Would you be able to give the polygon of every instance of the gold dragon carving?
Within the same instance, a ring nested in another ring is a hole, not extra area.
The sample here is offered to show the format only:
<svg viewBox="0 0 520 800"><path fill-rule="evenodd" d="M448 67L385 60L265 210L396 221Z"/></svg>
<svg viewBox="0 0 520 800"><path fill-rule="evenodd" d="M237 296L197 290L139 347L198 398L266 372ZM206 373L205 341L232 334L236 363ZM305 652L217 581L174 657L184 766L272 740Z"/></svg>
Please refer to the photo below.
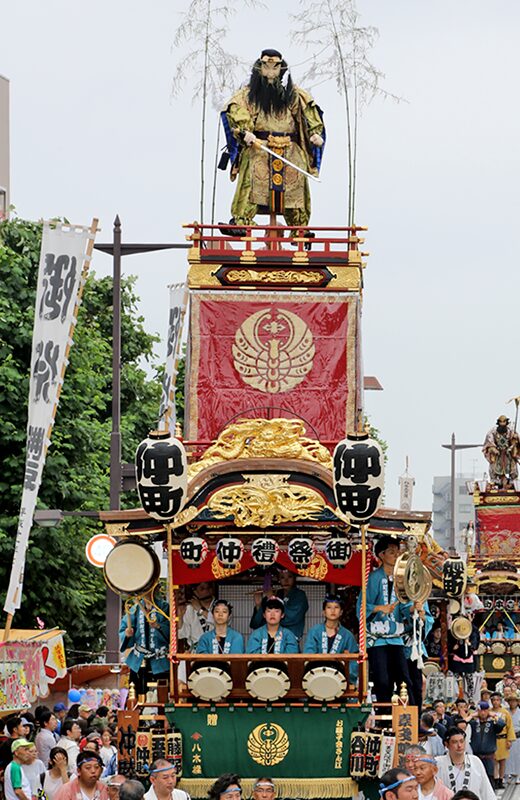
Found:
<svg viewBox="0 0 520 800"><path fill-rule="evenodd" d="M287 522L318 519L325 505L325 501L316 491L307 487L288 485L288 475L265 475L261 481L255 476L244 476L246 481L245 485L224 488L218 491L212 496L207 505L216 519L233 517L236 527L255 526L265 528Z"/></svg>
<svg viewBox="0 0 520 800"><path fill-rule="evenodd" d="M226 275L226 279L231 282L247 284L253 282L259 282L271 284L275 283L308 284L320 283L323 279L322 273L306 270L284 270L276 272L271 269L264 271L263 270L230 270Z"/></svg>
<svg viewBox="0 0 520 800"><path fill-rule="evenodd" d="M332 457L328 450L317 441L304 436L305 426L302 421L283 418L268 419L244 419L230 425L221 433L216 442L206 450L202 459L189 467L188 474L190 479L206 468L225 461L240 459L261 458L275 458L294 459L317 462L332 470Z"/></svg>

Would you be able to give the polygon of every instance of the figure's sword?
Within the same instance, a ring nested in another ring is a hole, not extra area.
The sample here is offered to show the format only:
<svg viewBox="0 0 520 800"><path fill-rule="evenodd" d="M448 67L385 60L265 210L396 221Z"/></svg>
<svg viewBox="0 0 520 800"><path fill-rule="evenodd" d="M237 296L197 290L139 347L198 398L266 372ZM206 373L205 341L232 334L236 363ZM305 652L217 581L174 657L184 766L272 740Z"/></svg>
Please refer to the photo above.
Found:
<svg viewBox="0 0 520 800"><path fill-rule="evenodd" d="M252 145L264 151L269 154L275 158L279 159L287 165L293 168L305 176L317 182L321 182L321 179L313 175L296 165L292 162L284 157L278 154L266 146L260 143L257 139Z"/></svg>

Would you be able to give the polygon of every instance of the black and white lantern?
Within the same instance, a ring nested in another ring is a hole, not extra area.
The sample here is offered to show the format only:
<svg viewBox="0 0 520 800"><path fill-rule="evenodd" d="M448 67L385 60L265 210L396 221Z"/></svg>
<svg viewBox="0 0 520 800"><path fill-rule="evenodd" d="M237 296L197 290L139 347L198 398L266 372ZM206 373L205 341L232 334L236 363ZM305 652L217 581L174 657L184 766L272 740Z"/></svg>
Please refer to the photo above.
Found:
<svg viewBox="0 0 520 800"><path fill-rule="evenodd" d="M219 562L224 568L231 569L235 568L239 563L243 554L243 544L240 539L233 537L222 539L218 541L216 548L216 555Z"/></svg>
<svg viewBox="0 0 520 800"><path fill-rule="evenodd" d="M352 551L352 547L350 539L344 536L336 535L329 539L325 546L325 550L328 561L335 567L343 567L347 564L351 557Z"/></svg>
<svg viewBox="0 0 520 800"><path fill-rule="evenodd" d="M251 545L251 556L254 562L259 566L271 566L276 562L279 551L278 543L274 539L267 537L263 537L261 538L255 539Z"/></svg>
<svg viewBox="0 0 520 800"><path fill-rule="evenodd" d="M450 557L443 563L443 588L447 596L451 598L460 598L466 589L467 576L466 567L463 561L459 556L454 557Z"/></svg>
<svg viewBox="0 0 520 800"><path fill-rule="evenodd" d="M290 540L288 546L288 553L289 557L295 566L299 569L304 569L310 566L315 552L313 540L307 537L300 536Z"/></svg>
<svg viewBox="0 0 520 800"><path fill-rule="evenodd" d="M336 446L333 457L334 471L333 479L336 502L340 511L356 522L365 522L373 516L381 504L384 486L384 455L378 442L370 438L367 433L351 433Z"/></svg>
<svg viewBox="0 0 520 800"><path fill-rule="evenodd" d="M191 536L186 538L181 542L179 550L181 557L185 563L192 567L199 567L205 560L208 553L208 544L204 538L197 536Z"/></svg>
<svg viewBox="0 0 520 800"><path fill-rule="evenodd" d="M184 445L167 431L151 431L147 439L141 442L136 451L136 464L137 488L143 509L153 518L165 522L171 521L185 503L187 492L187 459Z"/></svg>

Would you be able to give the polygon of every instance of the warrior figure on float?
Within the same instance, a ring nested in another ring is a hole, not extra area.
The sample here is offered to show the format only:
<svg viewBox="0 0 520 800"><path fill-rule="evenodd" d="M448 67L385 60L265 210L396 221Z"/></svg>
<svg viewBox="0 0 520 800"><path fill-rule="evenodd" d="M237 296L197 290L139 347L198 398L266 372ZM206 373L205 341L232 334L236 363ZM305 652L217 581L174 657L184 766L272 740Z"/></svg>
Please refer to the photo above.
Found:
<svg viewBox="0 0 520 800"><path fill-rule="evenodd" d="M317 177L321 163L325 137L322 113L309 93L293 84L286 61L278 50L266 49L254 64L248 85L238 90L228 103L221 115L227 139L227 153L218 165L223 169L231 162L230 179L238 181L231 209L231 225L253 225L255 214L283 214L287 225L308 225L311 209L309 186L304 172ZM246 232L235 229L221 229L224 234L243 236ZM263 150L262 146L267 147L274 155ZM276 155L296 166L290 166Z"/></svg>
<svg viewBox="0 0 520 800"><path fill-rule="evenodd" d="M483 453L490 465L490 480L497 486L504 489L512 482L518 478L518 462L520 458L520 441L518 433L510 425L510 421L505 415L501 415L497 420L496 426L487 433L483 448Z"/></svg>

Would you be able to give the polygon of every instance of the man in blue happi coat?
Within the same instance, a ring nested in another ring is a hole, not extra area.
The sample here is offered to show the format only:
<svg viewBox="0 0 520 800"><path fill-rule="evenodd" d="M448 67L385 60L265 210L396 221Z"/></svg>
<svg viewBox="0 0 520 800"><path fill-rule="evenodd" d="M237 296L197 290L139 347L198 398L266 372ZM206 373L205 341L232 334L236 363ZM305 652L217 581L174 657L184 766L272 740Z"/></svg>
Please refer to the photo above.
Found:
<svg viewBox="0 0 520 800"><path fill-rule="evenodd" d="M404 649L403 635L406 608L409 604L401 603L396 596L393 578L394 567L400 553L399 542L389 536L383 536L376 544L374 550L376 556L381 561L381 566L369 575L366 594L367 645L370 679L373 683L373 690L378 702L390 702L396 684L398 692L402 682L406 683L410 703L414 705L414 696ZM361 593L357 605L358 616L361 611Z"/></svg>
<svg viewBox="0 0 520 800"><path fill-rule="evenodd" d="M244 643L243 636L237 631L231 628L228 624L233 608L230 602L224 599L219 599L214 602L211 610L215 624L215 629L207 632L202 635L198 642L196 652L206 654L240 654L244 653Z"/></svg>
<svg viewBox="0 0 520 800"><path fill-rule="evenodd" d="M324 621L314 626L308 631L304 647L304 653L358 653L359 649L354 635L340 623L343 610L343 602L339 596L333 595L327 595L322 603ZM349 663L350 675L351 680L357 682L358 676L358 665L355 661Z"/></svg>
<svg viewBox="0 0 520 800"><path fill-rule="evenodd" d="M296 575L288 570L281 570L278 577L281 588L275 594L284 602L284 615L282 621L282 627L291 631L298 641L302 637L305 623L305 617L308 610L308 600L305 592L296 587ZM262 601L262 591L257 591L255 595L255 607L250 622L250 627L255 630L264 624Z"/></svg>
<svg viewBox="0 0 520 800"><path fill-rule="evenodd" d="M152 673L154 679L169 677L169 633L170 629L168 604L161 600L154 600L149 593L139 601L130 612L124 615L119 631L121 652L131 648L125 658L125 662L130 669L130 682L134 684L137 694L142 695L146 693L147 681Z"/></svg>
<svg viewBox="0 0 520 800"><path fill-rule="evenodd" d="M296 638L290 630L281 626L285 610L284 601L275 596L263 599L262 605L265 624L251 633L247 644L246 653L263 654L298 653L298 643Z"/></svg>

